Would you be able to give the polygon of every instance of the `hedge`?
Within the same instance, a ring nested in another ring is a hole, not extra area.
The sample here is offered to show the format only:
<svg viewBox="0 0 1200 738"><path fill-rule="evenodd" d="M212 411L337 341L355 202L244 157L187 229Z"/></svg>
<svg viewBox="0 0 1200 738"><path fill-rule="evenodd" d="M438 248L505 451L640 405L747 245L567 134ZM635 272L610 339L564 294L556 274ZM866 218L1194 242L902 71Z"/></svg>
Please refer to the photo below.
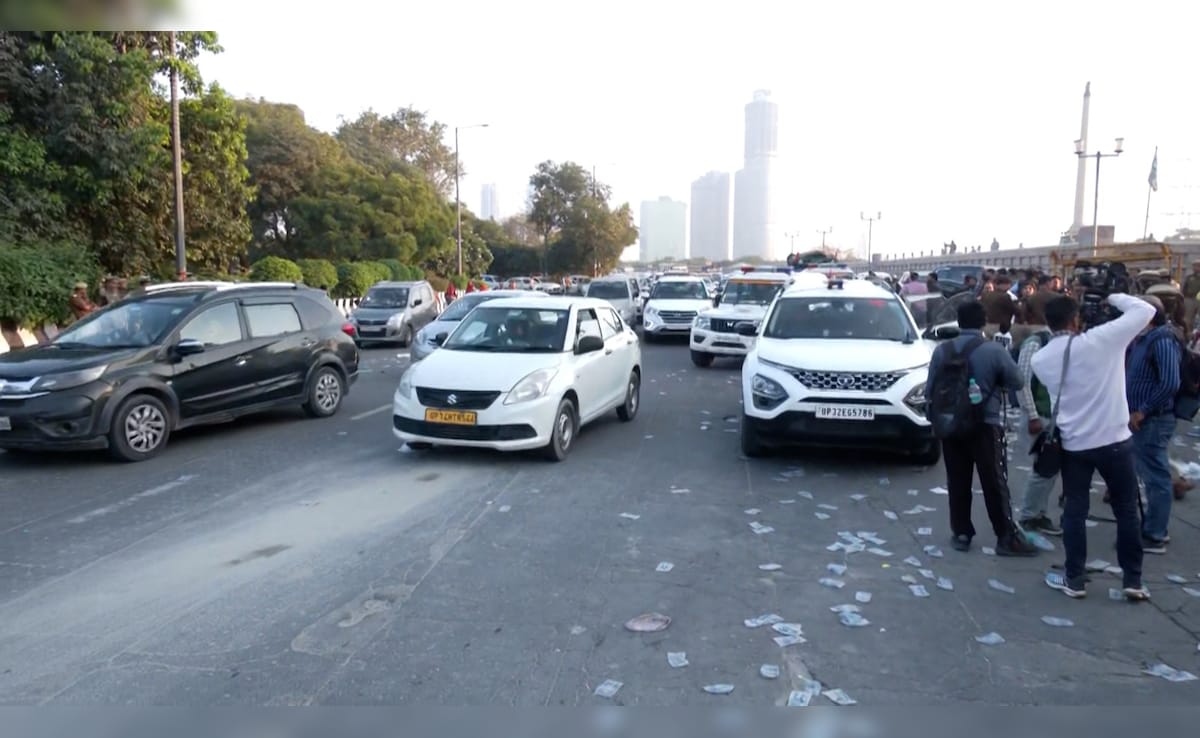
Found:
<svg viewBox="0 0 1200 738"><path fill-rule="evenodd" d="M302 282L304 278L302 270L295 262L276 256L268 256L252 264L250 272L252 280L268 282L290 282L295 283Z"/></svg>
<svg viewBox="0 0 1200 738"><path fill-rule="evenodd" d="M303 282L311 287L327 290L335 288L339 282L337 269L332 262L322 259L303 259L296 262L300 268L303 276Z"/></svg>
<svg viewBox="0 0 1200 738"><path fill-rule="evenodd" d="M31 327L52 323L64 325L71 320L69 301L75 283L81 281L95 287L100 280L100 267L87 249L71 244L42 244L19 246L0 244L0 319Z"/></svg>
<svg viewBox="0 0 1200 738"><path fill-rule="evenodd" d="M377 262L389 268L389 279L395 281L405 281L405 266L398 259L382 259Z"/></svg>
<svg viewBox="0 0 1200 738"><path fill-rule="evenodd" d="M337 266L338 283L336 290L336 296L350 298L361 298L376 281L374 271L365 263L342 263Z"/></svg>
<svg viewBox="0 0 1200 738"><path fill-rule="evenodd" d="M388 264L378 261L372 261L370 262L365 262L365 266L370 269L374 278L374 282L392 281L393 277L392 270Z"/></svg>
<svg viewBox="0 0 1200 738"><path fill-rule="evenodd" d="M466 288L468 280L464 274L456 274L451 279L456 288L460 291Z"/></svg>

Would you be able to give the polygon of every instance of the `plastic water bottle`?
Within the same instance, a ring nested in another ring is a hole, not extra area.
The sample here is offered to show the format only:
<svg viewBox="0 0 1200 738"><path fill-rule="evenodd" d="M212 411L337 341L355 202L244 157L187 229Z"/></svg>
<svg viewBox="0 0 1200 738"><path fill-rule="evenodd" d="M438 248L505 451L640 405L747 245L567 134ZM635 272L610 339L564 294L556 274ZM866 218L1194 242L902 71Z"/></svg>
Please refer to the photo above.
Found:
<svg viewBox="0 0 1200 738"><path fill-rule="evenodd" d="M969 399L972 405L978 405L982 403L983 399L983 395L981 390L973 377L969 380L968 393Z"/></svg>

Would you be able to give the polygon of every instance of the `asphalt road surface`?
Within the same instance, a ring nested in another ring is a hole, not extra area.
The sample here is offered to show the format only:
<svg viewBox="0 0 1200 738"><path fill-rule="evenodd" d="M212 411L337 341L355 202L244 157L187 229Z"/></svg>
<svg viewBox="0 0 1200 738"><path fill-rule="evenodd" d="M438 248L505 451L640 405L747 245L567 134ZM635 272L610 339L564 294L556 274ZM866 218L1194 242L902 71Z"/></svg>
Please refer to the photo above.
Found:
<svg viewBox="0 0 1200 738"><path fill-rule="evenodd" d="M1107 599L1116 578L1095 574L1087 601L1072 601L1044 586L1041 575L1061 551L1030 560L996 559L978 548L992 544L981 498L976 506L977 547L965 555L949 548L943 472L868 454L800 453L749 462L738 455L738 364L695 370L683 344L646 345L642 414L630 425L610 418L587 427L568 461L553 465L533 456L441 449L418 453L402 451L390 431L390 397L405 362L393 348L368 350L365 373L337 417L319 421L288 412L179 434L162 456L137 466L112 463L102 454L21 457L0 453L0 704L275 705L320 704L568 705L606 703L592 692L608 678L624 683L612 701L621 704L782 704L811 677L863 704L1193 704L1200 695L1200 682L1172 683L1140 672L1159 660L1200 675L1200 600L1182 588L1200 589L1197 499L1177 504L1169 555L1145 557L1152 604L1132 605ZM874 531L892 556L827 551L839 531ZM769 612L803 626L804 643L780 648L770 627L748 629L743 621ZM646 611L664 613L674 620L662 633L632 634L622 624ZM855 602L856 591L872 594L860 610L870 626L846 628L830 607ZM1115 560L1111 523L1091 528L1091 556ZM831 562L848 565L840 591L818 583ZM910 556L954 586L942 591L903 559ZM1026 460L1014 458L1012 487L1020 494ZM1194 439L1180 436L1179 458L1195 460ZM914 597L904 575L915 576L931 596ZM667 652L686 652L687 667L669 667ZM1049 627L1041 616L1069 617L1074 627ZM1006 641L990 647L974 639L993 630ZM728 696L709 695L703 686L733 684ZM759 676L763 663L781 667L777 680ZM1015 595L988 587L989 578L1013 587ZM944 559L922 552L930 543L944 549ZM1168 573L1187 577L1188 586L1167 581ZM756 535L752 521L775 530Z"/></svg>

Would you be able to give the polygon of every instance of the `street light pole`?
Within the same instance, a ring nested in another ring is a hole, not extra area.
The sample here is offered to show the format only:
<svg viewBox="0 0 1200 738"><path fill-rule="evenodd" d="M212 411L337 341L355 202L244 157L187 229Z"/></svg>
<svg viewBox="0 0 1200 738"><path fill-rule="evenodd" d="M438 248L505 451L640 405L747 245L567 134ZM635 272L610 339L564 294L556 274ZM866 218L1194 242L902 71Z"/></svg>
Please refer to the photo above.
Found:
<svg viewBox="0 0 1200 738"><path fill-rule="evenodd" d="M171 132L174 178L175 236L175 249L177 277L180 281L186 280L187 276L182 165L180 114L179 101L179 80L176 59L176 31L170 31L169 35L171 67L170 72Z"/></svg>
<svg viewBox="0 0 1200 738"><path fill-rule="evenodd" d="M1094 154L1088 154L1084 149L1084 144L1082 140L1075 140L1077 157L1082 158L1094 156L1096 160L1096 175L1094 185L1094 198L1092 244L1092 256L1095 257L1098 253L1098 208L1099 186L1100 166L1102 158L1117 157L1123 153L1123 137L1115 138L1114 152L1106 153L1097 150Z"/></svg>
<svg viewBox="0 0 1200 738"><path fill-rule="evenodd" d="M818 229L817 233L820 233L822 237L822 241L821 245L823 251L826 246L826 235L833 232L833 227L831 226L826 230Z"/></svg>
<svg viewBox="0 0 1200 738"><path fill-rule="evenodd" d="M860 220L867 221L869 225L868 235L867 256L867 262L868 270L871 271L871 258L873 227L873 222L882 218L881 212L877 212L877 216L865 216L860 210Z"/></svg>
<svg viewBox="0 0 1200 738"><path fill-rule="evenodd" d="M466 126L455 126L455 151L454 156L455 178L456 222L457 268L457 274L463 274L463 266L462 237L461 228L461 212L460 183L461 175L459 163L459 130L478 127L485 128L490 124L483 123Z"/></svg>

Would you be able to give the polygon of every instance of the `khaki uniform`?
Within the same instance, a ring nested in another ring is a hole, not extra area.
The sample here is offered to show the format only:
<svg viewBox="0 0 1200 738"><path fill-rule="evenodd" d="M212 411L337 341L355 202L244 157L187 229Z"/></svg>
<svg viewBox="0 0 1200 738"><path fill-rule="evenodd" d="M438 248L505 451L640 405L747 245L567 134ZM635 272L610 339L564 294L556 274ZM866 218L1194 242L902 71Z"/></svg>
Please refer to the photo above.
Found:
<svg viewBox="0 0 1200 738"><path fill-rule="evenodd" d="M1188 275L1184 282L1182 290L1185 298L1185 317L1189 333L1196 328L1195 324L1198 307L1200 307L1200 302L1197 301L1197 294L1200 293L1200 274L1193 273Z"/></svg>

